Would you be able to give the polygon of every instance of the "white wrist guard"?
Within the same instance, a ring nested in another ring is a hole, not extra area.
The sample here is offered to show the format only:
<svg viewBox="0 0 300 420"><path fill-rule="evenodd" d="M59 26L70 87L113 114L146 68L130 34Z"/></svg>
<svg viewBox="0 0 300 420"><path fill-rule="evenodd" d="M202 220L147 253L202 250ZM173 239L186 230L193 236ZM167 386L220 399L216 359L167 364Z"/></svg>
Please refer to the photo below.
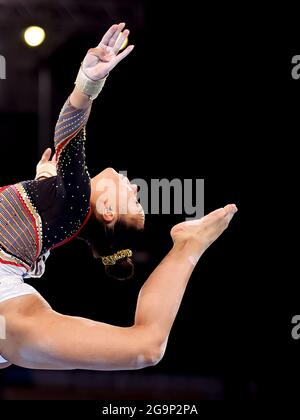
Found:
<svg viewBox="0 0 300 420"><path fill-rule="evenodd" d="M56 166L48 162L46 163L39 163L37 166L36 172L36 176L35 178L36 180L40 178L48 178L54 176L58 175L57 174Z"/></svg>
<svg viewBox="0 0 300 420"><path fill-rule="evenodd" d="M78 75L76 79L75 84L81 92L85 94L90 97L91 100L95 100L101 91L105 83L107 76L106 78L95 81L86 76L81 67L78 74Z"/></svg>

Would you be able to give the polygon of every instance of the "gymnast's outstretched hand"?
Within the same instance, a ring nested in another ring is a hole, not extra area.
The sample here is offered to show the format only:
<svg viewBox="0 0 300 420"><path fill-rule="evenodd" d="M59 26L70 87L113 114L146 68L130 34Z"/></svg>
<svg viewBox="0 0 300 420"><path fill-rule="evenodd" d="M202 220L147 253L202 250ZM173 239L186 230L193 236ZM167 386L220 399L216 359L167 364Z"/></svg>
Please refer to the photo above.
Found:
<svg viewBox="0 0 300 420"><path fill-rule="evenodd" d="M115 66L121 61L133 50L134 46L130 45L120 53L120 51L129 34L129 30L124 30L126 23L114 24L107 32L106 32L98 46L89 50L82 63L81 68L82 71L87 78L96 82L102 80L104 83L106 77ZM91 105L90 99L94 99L100 92L103 86L99 87L99 90L97 94L94 98L87 92L77 87L77 83L70 97L70 102L72 106L78 109L88 109Z"/></svg>
<svg viewBox="0 0 300 420"><path fill-rule="evenodd" d="M130 45L121 53L119 53L125 41L129 34L129 30L125 29L125 23L113 24L107 32L106 32L98 46L89 50L82 64L82 69L86 76L93 80L99 80L105 78L111 70L133 50L134 45Z"/></svg>
<svg viewBox="0 0 300 420"><path fill-rule="evenodd" d="M51 156L52 152L51 148L47 148L44 152L36 168L36 175L35 179L49 178L49 177L57 175L56 165L57 165L56 157L55 153L52 158L51 160Z"/></svg>

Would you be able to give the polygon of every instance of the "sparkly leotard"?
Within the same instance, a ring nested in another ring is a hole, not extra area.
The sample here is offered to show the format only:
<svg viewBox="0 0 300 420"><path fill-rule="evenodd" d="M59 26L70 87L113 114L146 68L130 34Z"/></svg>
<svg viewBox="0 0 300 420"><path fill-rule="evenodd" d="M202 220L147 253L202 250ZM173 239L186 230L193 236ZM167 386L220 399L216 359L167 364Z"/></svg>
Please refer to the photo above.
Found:
<svg viewBox="0 0 300 420"><path fill-rule="evenodd" d="M88 218L90 209L90 179L85 162L85 128L91 108L84 110L80 110L73 107L68 100L62 110L55 131L55 145L57 161L57 175L46 179L26 181L13 185L0 188L0 264L10 264L24 268L28 271L32 270L39 257L53 248L61 245L75 236Z"/></svg>

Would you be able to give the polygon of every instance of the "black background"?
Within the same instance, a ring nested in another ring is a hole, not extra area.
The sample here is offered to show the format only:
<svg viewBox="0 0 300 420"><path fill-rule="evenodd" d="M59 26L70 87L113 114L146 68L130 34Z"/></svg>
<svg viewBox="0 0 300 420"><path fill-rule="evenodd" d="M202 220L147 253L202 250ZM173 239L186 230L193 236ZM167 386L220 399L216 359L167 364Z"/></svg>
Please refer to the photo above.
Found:
<svg viewBox="0 0 300 420"><path fill-rule="evenodd" d="M297 229L297 186L291 187L296 178L298 95L300 82L291 78L291 57L300 53L297 27L292 21L293 11L265 10L255 5L196 7L196 1L177 4L163 2L142 2L146 15L145 27L137 35L132 28L131 42L136 44L135 52L110 75L100 101L95 102L88 126L87 161L92 176L108 165L120 170L128 169L129 178L205 178L205 213L231 202L237 203L239 211L227 232L207 252L194 272L172 332L165 358L151 373L216 376L225 380L224 398L236 399L264 397L271 391L270 382L282 395L292 380L297 381L297 356L299 345L290 338L291 317L297 313L298 296L297 273L290 274L294 252L287 235ZM106 278L101 268L81 242L76 240L51 254L45 276L40 280L31 282L56 310L68 314L83 316L119 325L130 325L133 321L136 298L141 285L170 247L169 231L173 224L183 219L179 216L149 216L147 220L145 235L139 246L152 255L149 264L138 264L136 278L122 283ZM1 185L32 177L37 159L36 115L1 115ZM71 90L78 66L88 48L99 40L99 32L77 34L54 53L47 63L53 73L53 127L61 105ZM283 370L290 375L285 382L280 378ZM282 271L281 263L288 254L287 262ZM67 71L60 71L63 61Z"/></svg>

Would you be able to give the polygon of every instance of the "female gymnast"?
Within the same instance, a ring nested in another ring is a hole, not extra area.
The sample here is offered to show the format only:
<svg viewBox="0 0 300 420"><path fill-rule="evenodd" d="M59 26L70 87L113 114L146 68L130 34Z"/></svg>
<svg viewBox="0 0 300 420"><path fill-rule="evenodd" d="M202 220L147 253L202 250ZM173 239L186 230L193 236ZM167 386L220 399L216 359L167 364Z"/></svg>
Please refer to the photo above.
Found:
<svg viewBox="0 0 300 420"><path fill-rule="evenodd" d="M82 64L73 91L62 110L55 131L55 145L57 166L48 162L51 151L47 151L38 169L38 179L0 188L0 367L4 368L12 364L33 369L66 369L121 370L139 369L157 364L163 357L171 328L179 308L186 287L195 266L204 252L224 231L238 208L232 204L211 213L199 220L180 223L170 231L174 246L146 281L139 294L134 323L131 327L119 327L81 318L62 315L53 310L38 292L23 281L28 277L39 277L43 274L49 251L78 235L89 243L96 258L100 258L109 273L119 278L128 278L132 273L131 250L122 245L126 243L126 232L132 228L138 230L144 227L144 213L136 198L137 188L111 168L107 168L90 181L85 162L85 128L93 101L100 92L110 71L133 50L131 45L119 54L122 45L129 33L123 23L110 27L97 48L89 50Z"/></svg>

